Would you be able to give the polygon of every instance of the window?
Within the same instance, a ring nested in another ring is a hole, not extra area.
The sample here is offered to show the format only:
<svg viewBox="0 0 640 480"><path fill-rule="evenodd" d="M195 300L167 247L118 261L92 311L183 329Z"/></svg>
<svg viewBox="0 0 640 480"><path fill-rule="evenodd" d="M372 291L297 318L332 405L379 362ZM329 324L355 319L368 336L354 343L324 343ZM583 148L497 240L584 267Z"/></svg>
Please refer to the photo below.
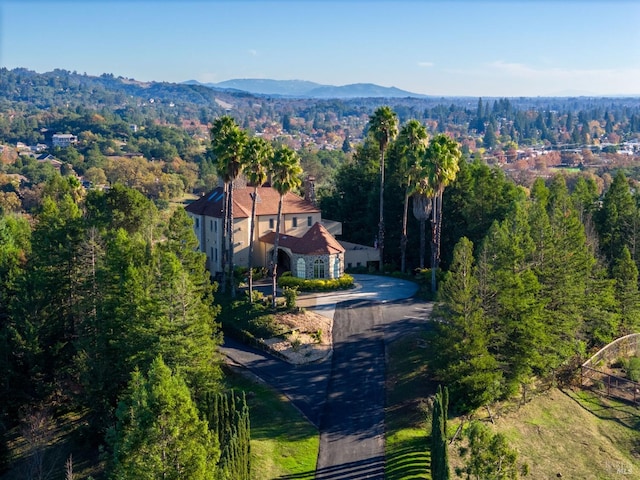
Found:
<svg viewBox="0 0 640 480"><path fill-rule="evenodd" d="M310 227L312 226L312 216L308 216L307 219L307 226Z"/></svg>
<svg viewBox="0 0 640 480"><path fill-rule="evenodd" d="M199 218L195 218L195 228L198 229L199 229Z"/></svg>
<svg viewBox="0 0 640 480"><path fill-rule="evenodd" d="M214 223L214 232L218 233L217 232L217 229L218 231L217 226L218 224L217 219Z"/></svg>
<svg viewBox="0 0 640 480"><path fill-rule="evenodd" d="M218 260L218 250L216 247L215 252L214 261L217 262Z"/></svg>
<svg viewBox="0 0 640 480"><path fill-rule="evenodd" d="M274 220L275 219L271 218L269 220L269 229L273 230L274 228Z"/></svg>
<svg viewBox="0 0 640 480"><path fill-rule="evenodd" d="M213 226L214 223L213 220L210 220L210 231L213 231L214 227Z"/></svg>
<svg viewBox="0 0 640 480"><path fill-rule="evenodd" d="M295 228L298 226L297 223L297 217L293 217L292 222L292 227Z"/></svg>
<svg viewBox="0 0 640 480"><path fill-rule="evenodd" d="M214 250L212 246L210 249L210 254L209 259L213 259L214 255Z"/></svg>
<svg viewBox="0 0 640 480"><path fill-rule="evenodd" d="M325 278L325 268L324 261L320 259L316 259L314 262L314 278Z"/></svg>
<svg viewBox="0 0 640 480"><path fill-rule="evenodd" d="M306 263L304 259L302 258L298 258L296 266L296 276L299 278L306 278Z"/></svg>
<svg viewBox="0 0 640 480"><path fill-rule="evenodd" d="M334 257L333 270L333 278L337 278L336 279L340 277L340 260L338 256Z"/></svg>

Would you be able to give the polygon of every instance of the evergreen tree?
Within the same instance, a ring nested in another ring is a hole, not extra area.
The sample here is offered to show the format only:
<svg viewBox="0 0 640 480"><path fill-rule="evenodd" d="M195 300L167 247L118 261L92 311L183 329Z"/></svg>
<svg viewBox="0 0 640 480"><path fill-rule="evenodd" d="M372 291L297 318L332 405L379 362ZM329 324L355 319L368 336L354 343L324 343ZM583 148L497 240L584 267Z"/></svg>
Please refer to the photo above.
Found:
<svg viewBox="0 0 640 480"><path fill-rule="evenodd" d="M613 266L612 274L615 282L615 296L618 302L620 314L620 323L618 335L624 335L638 332L640 328L640 295L638 289L638 269L635 263L632 259L628 248L625 245L620 255L616 260Z"/></svg>
<svg viewBox="0 0 640 480"><path fill-rule="evenodd" d="M627 179L622 171L618 171L604 196L601 209L596 214L596 225L599 236L601 250L611 268L614 262L620 255L624 246L628 246L632 259L636 259L638 220L638 212L632 196Z"/></svg>
<svg viewBox="0 0 640 480"><path fill-rule="evenodd" d="M110 432L109 442L113 449L111 470L113 479L185 479L202 480L214 478L220 453L218 444L208 428L206 421L201 419L184 381L180 375L172 373L159 356L152 363L146 377L136 370L133 374L126 395L119 405L117 412L117 426Z"/></svg>
<svg viewBox="0 0 640 480"><path fill-rule="evenodd" d="M470 411L497 399L500 390L501 374L496 360L488 349L491 338L489 324L482 308L478 281L474 274L473 257L473 244L467 239L463 237L454 249L454 260L441 286L433 315L440 320L436 323L433 341L434 351L438 352L433 365L438 377L450 385L452 398L457 408L462 411Z"/></svg>
<svg viewBox="0 0 640 480"><path fill-rule="evenodd" d="M221 450L221 456L219 464L219 478L234 480L249 480L251 468L250 461L250 429L249 412L244 393L241 397L237 397L234 391L227 393L207 394L204 399L204 413L214 437L218 440Z"/></svg>
<svg viewBox="0 0 640 480"><path fill-rule="evenodd" d="M466 473L467 480L517 480L519 477L517 463L517 452L510 447L505 436L501 434L492 434L488 427L477 421L473 421L465 432L468 442L468 448L461 448L461 453L468 458L464 467L458 470L459 474Z"/></svg>
<svg viewBox="0 0 640 480"><path fill-rule="evenodd" d="M450 474L448 457L447 436L448 398L448 391L446 386L444 389L439 385L438 390L434 398L434 402L432 416L431 441L431 478L434 480L449 480Z"/></svg>
<svg viewBox="0 0 640 480"><path fill-rule="evenodd" d="M535 248L530 235L525 202L516 202L507 218L499 224L494 223L483 243L478 262L478 276L483 307L486 313L492 334L489 350L496 357L504 376L503 394L512 394L517 386L526 382L537 368L544 364L538 353L540 344L543 340L543 331L542 316L543 306L538 299L540 288L538 280L531 268L531 255Z"/></svg>
<svg viewBox="0 0 640 480"><path fill-rule="evenodd" d="M535 272L541 285L541 297L545 303L544 320L545 330L550 336L550 340L540 349L546 357L546 372L552 372L571 356L584 348L579 342L580 332L583 328L585 305L585 295L596 261L588 247L583 225L574 209L563 176L555 176L551 183L547 208L548 216L548 227L543 226L538 230L548 232L545 244L536 244L536 259ZM537 227L532 225L532 231Z"/></svg>

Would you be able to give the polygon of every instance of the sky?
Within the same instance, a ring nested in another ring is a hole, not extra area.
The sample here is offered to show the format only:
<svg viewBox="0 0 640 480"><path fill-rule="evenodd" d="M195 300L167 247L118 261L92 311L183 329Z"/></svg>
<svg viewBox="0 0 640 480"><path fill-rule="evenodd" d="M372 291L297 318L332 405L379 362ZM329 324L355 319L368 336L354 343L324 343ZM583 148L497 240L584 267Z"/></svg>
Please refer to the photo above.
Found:
<svg viewBox="0 0 640 480"><path fill-rule="evenodd" d="M306 80L328 85L371 83L428 95L504 97L533 96L612 95L640 95L640 2L635 0L474 0L424 0L402 1L376 0L283 0L187 1L171 0L0 0L0 66L10 68L23 67L43 73L57 68L95 75L107 73L143 81L181 82L191 80L214 83L237 78L265 78L281 80Z"/></svg>

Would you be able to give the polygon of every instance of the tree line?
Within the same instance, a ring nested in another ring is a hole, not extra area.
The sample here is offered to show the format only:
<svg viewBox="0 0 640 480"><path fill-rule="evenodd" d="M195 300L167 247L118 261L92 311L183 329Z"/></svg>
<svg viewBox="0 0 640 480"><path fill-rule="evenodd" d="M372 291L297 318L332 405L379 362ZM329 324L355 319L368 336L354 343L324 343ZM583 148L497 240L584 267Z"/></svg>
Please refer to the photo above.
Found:
<svg viewBox="0 0 640 480"><path fill-rule="evenodd" d="M522 190L503 220L493 222L484 238L477 245L464 236L456 243L451 264L439 291L438 303L434 313L436 320L432 343L437 352L432 365L437 378L449 387L453 403L460 412L467 412L492 402L519 394L525 399L535 381L560 381L563 374L571 374L578 360L586 358L588 352L609 342L618 336L637 331L640 327L640 305L638 293L638 267L632 253L635 246L631 230L623 234L624 221L610 222L610 210L637 217L637 207L631 202L624 206L623 201L632 199L626 178L620 172L605 195L600 208L594 182L580 178L570 193L563 176L554 176L547 186L541 178L535 182L530 192Z"/></svg>
<svg viewBox="0 0 640 480"><path fill-rule="evenodd" d="M115 478L157 478L169 470L194 478L237 478L233 471L246 463L248 452L248 420L244 400L211 400L222 394L219 348L221 331L215 320L219 309L213 302L214 285L205 269L205 255L199 252L191 220L182 208L162 212L138 191L118 184L105 191L86 191L67 179L57 175L44 186L41 206L32 217L5 213L0 216L0 389L3 400L0 415L4 444L6 432L17 425L28 413L53 408L51 415L87 411L85 434L92 448L107 444L109 470ZM212 433L220 429L213 403L224 401L225 435Z"/></svg>

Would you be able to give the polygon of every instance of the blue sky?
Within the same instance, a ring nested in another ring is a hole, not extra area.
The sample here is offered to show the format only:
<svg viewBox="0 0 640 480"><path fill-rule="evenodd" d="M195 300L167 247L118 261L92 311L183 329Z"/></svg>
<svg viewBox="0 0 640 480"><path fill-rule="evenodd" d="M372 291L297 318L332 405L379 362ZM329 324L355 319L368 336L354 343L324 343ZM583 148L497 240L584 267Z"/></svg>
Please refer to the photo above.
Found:
<svg viewBox="0 0 640 480"><path fill-rule="evenodd" d="M334 85L367 82L432 95L512 96L640 94L640 2L633 0L510 0L391 1L385 0L266 1L90 0L1 0L0 5L0 65L8 68L25 67L42 73L58 67L94 75L109 73L139 80L179 82L192 79L204 82L216 82L236 78L299 79Z"/></svg>

